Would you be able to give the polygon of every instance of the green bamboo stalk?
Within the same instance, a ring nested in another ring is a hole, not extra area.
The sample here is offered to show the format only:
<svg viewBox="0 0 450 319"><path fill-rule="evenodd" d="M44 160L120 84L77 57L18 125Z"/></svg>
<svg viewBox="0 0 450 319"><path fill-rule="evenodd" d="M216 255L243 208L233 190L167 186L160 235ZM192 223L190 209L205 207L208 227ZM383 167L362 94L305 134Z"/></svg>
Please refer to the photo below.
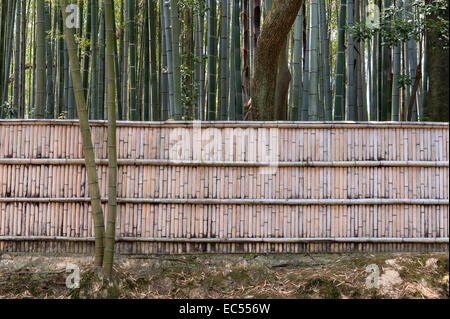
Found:
<svg viewBox="0 0 450 319"><path fill-rule="evenodd" d="M234 0L233 4L232 25L232 57L234 65L234 74L231 75L235 78L234 82L235 88L234 87L235 97L232 96L235 100L236 120L243 120L243 110L242 87L241 62L240 49L240 28L239 19L240 13L239 0Z"/></svg>
<svg viewBox="0 0 450 319"><path fill-rule="evenodd" d="M172 44L173 44L172 39L172 33L170 29L170 4L168 0L164 1L164 11L165 43L167 58L167 62L168 72L167 76L168 80L169 104L169 108L168 117L173 120L175 119L176 111L175 91L174 84L175 86L174 75L173 55Z"/></svg>
<svg viewBox="0 0 450 319"><path fill-rule="evenodd" d="M99 119L98 105L98 62L99 56L98 33L99 30L98 25L98 0L91 0L91 21L92 19L91 28L91 47L92 51L91 72L91 85L90 92L91 90L90 107L90 119Z"/></svg>
<svg viewBox="0 0 450 319"><path fill-rule="evenodd" d="M111 276L114 257L115 231L117 206L117 161L116 138L116 118L115 99L116 95L115 90L115 72L114 49L115 34L113 28L113 20L114 10L111 0L104 0L104 8L106 40L106 70L107 94L106 98L107 102L108 118L108 211L105 238L105 245L103 265L105 271L107 275Z"/></svg>
<svg viewBox="0 0 450 319"><path fill-rule="evenodd" d="M86 110L79 63L77 55L77 48L73 31L64 24L64 37L67 45L74 85L74 90L79 117L80 131L82 138L82 143L89 186L89 190L94 221L95 243L95 265L101 267L103 263L104 225L100 199L100 195L94 151L88 119L87 108ZM67 17L66 10L66 0L60 0L62 14L65 22Z"/></svg>
<svg viewBox="0 0 450 319"><path fill-rule="evenodd" d="M310 34L311 34L308 21L306 13L306 3L305 3L303 12L304 24L304 32L306 33L305 42L305 54L303 78L303 95L302 100L303 102L301 106L301 116L300 121L308 121L309 117L309 97L310 75L309 69L310 67Z"/></svg>
<svg viewBox="0 0 450 319"><path fill-rule="evenodd" d="M354 80L354 46L352 33L348 31L347 36L347 84L347 95L346 93L347 101L347 106L348 114L347 119L354 122L357 118L355 103L356 92ZM347 0L347 25L350 29L353 27L353 0Z"/></svg>
<svg viewBox="0 0 450 319"><path fill-rule="evenodd" d="M392 91L392 110L391 121L400 121L400 112L399 114L400 108L400 88L399 81L401 64L401 46L400 41L396 41L393 52L393 68Z"/></svg>
<svg viewBox="0 0 450 319"><path fill-rule="evenodd" d="M201 2L195 17L195 49L194 47L195 55L195 59L194 80L197 93L197 103L195 103L195 118L202 120L204 117L205 106L204 103L204 78L205 74L204 57L203 50L204 52L204 19L202 3Z"/></svg>
<svg viewBox="0 0 450 319"><path fill-rule="evenodd" d="M421 117L421 121L425 121L428 120L427 100L429 87L428 78L428 52L427 47L428 37L425 33L424 40L423 62L423 69L422 73L423 78L422 93L422 106Z"/></svg>
<svg viewBox="0 0 450 319"><path fill-rule="evenodd" d="M44 0L36 0L36 68L36 76L35 80L36 90L35 88L34 112L36 118L45 118L46 78L46 64L45 59L46 55L45 51L45 7Z"/></svg>
<svg viewBox="0 0 450 319"><path fill-rule="evenodd" d="M249 33L249 0L243 0L242 5L242 14L243 36L243 42L242 59L243 63L242 68L242 89L241 93L242 99L242 103L246 106L245 113L248 113L247 107L250 95L249 88L250 90L250 59L249 52L250 52L249 48L250 44Z"/></svg>
<svg viewBox="0 0 450 319"><path fill-rule="evenodd" d="M388 69L390 61L389 56L389 51L390 49L388 45L382 43L381 69L382 67L381 90L381 104L380 121L384 121L388 120L389 110L388 111L389 106L388 95L389 95L388 88L389 84L388 77ZM384 6L383 11L390 7L390 0L384 0ZM391 21L386 21L385 23L389 24ZM383 43L387 43L384 40Z"/></svg>
<svg viewBox="0 0 450 319"><path fill-rule="evenodd" d="M85 47L83 59L82 74L83 87L84 91L85 100L89 99L88 98L89 75L89 71L90 51L89 53L91 46L90 47L91 37L91 30L92 20L91 16L92 12L92 1L88 1L87 13L86 26L86 30L85 34L87 42L86 46Z"/></svg>
<svg viewBox="0 0 450 319"><path fill-rule="evenodd" d="M128 84L129 74L129 40L128 17L128 4L122 0L123 18L122 22L123 42L123 47L122 51L123 53L121 67L121 77L122 105L122 109L121 120L128 120L129 109L129 105L128 101L129 95L129 88Z"/></svg>
<svg viewBox="0 0 450 319"><path fill-rule="evenodd" d="M144 53L143 60L144 58L143 71L144 82L143 85L143 121L149 121L151 117L150 114L151 105L150 107L150 60L149 37L149 8L148 1L144 1L144 21L143 28L142 41Z"/></svg>
<svg viewBox="0 0 450 319"><path fill-rule="evenodd" d="M174 110L174 119L178 120L182 119L183 109L181 93L181 73L180 44L180 30L178 10L178 0L170 0L170 18L172 37L172 54L173 62L174 100L175 105Z"/></svg>
<svg viewBox="0 0 450 319"><path fill-rule="evenodd" d="M47 65L46 72L47 81L46 94L46 103L45 118L54 118L54 96L53 73L53 54L50 37L50 28L51 30L50 21L50 13L49 2L45 2L45 31L46 53L46 67ZM17 32L16 37L20 34Z"/></svg>
<svg viewBox="0 0 450 319"><path fill-rule="evenodd" d="M19 104L18 106L19 97L20 91L19 93L20 70L20 59L21 39L20 35L21 23L20 19L21 15L21 1L18 1L16 10L15 35L14 63L14 89L13 104L15 116L19 116ZM1 47L1 41L0 44Z"/></svg>
<svg viewBox="0 0 450 319"><path fill-rule="evenodd" d="M151 110L152 108L151 119L153 121L159 121L161 118L161 111L159 103L159 90L158 73L159 65L160 61L157 60L157 47L156 42L157 34L156 30L157 20L156 4L155 0L150 0L149 3L150 35L150 54L151 84Z"/></svg>
<svg viewBox="0 0 450 319"><path fill-rule="evenodd" d="M302 91L303 87L302 82L302 71L303 49L302 41L303 29L303 19L302 15L303 11L301 7L298 13L295 23L294 28L294 38L293 61L293 79L291 104L290 119L296 121L300 119L300 106L302 103Z"/></svg>
<svg viewBox="0 0 450 319"><path fill-rule="evenodd" d="M114 61L115 65L116 89L116 101L117 105L116 114L119 120L122 120L122 93L120 89L117 89L118 85L119 87L121 82L120 71L119 73L120 67L117 43L116 38L114 38ZM117 34L116 25L115 14L113 14L113 34L115 35ZM113 8L115 8L115 4L113 0L112 1Z"/></svg>
<svg viewBox="0 0 450 319"><path fill-rule="evenodd" d="M25 79L26 81L25 72L25 63L26 55L25 57L26 49L26 25L27 15L26 0L22 0L22 14L21 19L20 42L21 42L20 49L20 75L19 88L18 107L19 111L18 116L20 118L25 118L25 109L26 105L25 104L26 97L25 90ZM56 23L54 29L56 31Z"/></svg>
<svg viewBox="0 0 450 319"><path fill-rule="evenodd" d="M188 70L184 77L184 82L182 83L183 89L183 93L185 104L185 108L184 113L187 117L187 119L194 119L194 110L193 106L194 102L193 79L193 74L191 73L193 69L194 46L193 35L193 18L192 11L188 3L184 8L184 41L183 45L184 67Z"/></svg>
<svg viewBox="0 0 450 319"><path fill-rule="evenodd" d="M8 12L7 15L8 16L7 21L6 32L7 36L5 39L5 45L4 43L5 48L6 56L5 60L0 62L4 63L3 71L4 69L4 75L0 73L0 77L3 76L3 81L2 94L0 100L0 118L4 117L4 103L8 101L8 93L10 70L11 54L12 50L13 34L15 14L16 0L10 0L7 7Z"/></svg>
<svg viewBox="0 0 450 319"><path fill-rule="evenodd" d="M327 121L332 121L332 106L331 97L330 74L330 65L329 46L328 27L326 13L325 1L320 1L319 11L320 13L319 20L320 18L321 50L322 54L323 76L322 78L323 84L322 84L324 100L324 107L325 115L324 119Z"/></svg>
<svg viewBox="0 0 450 319"><path fill-rule="evenodd" d="M363 86L362 71L362 62L363 58L361 48L361 39L356 39L354 43L355 55L355 68L354 77L356 92L356 100L355 98L356 106L356 115L355 117L357 121L363 121L363 110L362 103L363 89L362 84ZM357 24L360 22L360 1L354 1L354 23Z"/></svg>
<svg viewBox="0 0 450 319"><path fill-rule="evenodd" d="M336 64L335 100L334 103L334 121L340 121L345 120L345 100L344 96L345 86L345 28L346 22L347 0L340 0L339 5L338 37Z"/></svg>
<svg viewBox="0 0 450 319"><path fill-rule="evenodd" d="M416 48L415 39L410 38L407 42L407 49L408 63L407 67L409 68L409 73L411 80L411 84L408 89L409 95L410 93L410 98L414 98L412 106L412 112L410 115L408 109L408 118L411 118L412 121L418 121L417 102L415 98L412 93L413 91L413 86L415 82L417 65ZM412 6L410 0L405 0L405 6L407 14L412 15ZM407 105L410 105L409 99Z"/></svg>
<svg viewBox="0 0 450 319"><path fill-rule="evenodd" d="M220 37L220 95L219 112L218 120L226 120L227 118L229 87L228 88L229 81L229 39L228 6L229 2L228 0L222 0L221 3L220 26L221 30Z"/></svg>
<svg viewBox="0 0 450 319"><path fill-rule="evenodd" d="M6 33L7 35L8 17L8 0L2 0L0 10L1 8L0 33L0 91L1 89L0 93L1 95L3 89L4 75L3 77L4 71L4 65L3 61L5 60L5 38L7 38ZM0 105L0 117L1 119L2 109L2 105ZM1 102L3 102L2 97L0 94L0 101Z"/></svg>
<svg viewBox="0 0 450 319"><path fill-rule="evenodd" d="M318 91L319 87L318 68L319 56L318 52L319 40L319 26L318 22L319 18L319 7L318 0L311 0L310 3L309 17L310 25L309 27L311 36L310 37L309 47L310 51L309 62L310 66L309 75L310 80L309 93L309 106L308 119L311 121L315 121L319 120L319 102Z"/></svg>
<svg viewBox="0 0 450 319"><path fill-rule="evenodd" d="M133 121L138 120L138 111L136 101L136 55L135 18L135 0L128 0L128 25L129 47L129 52L130 70L129 68L130 76L130 86L129 90L130 96L129 106L130 112L129 118Z"/></svg>
<svg viewBox="0 0 450 319"><path fill-rule="evenodd" d="M207 120L212 121L216 119L216 65L216 0L209 0L208 3L207 22L208 20L207 27L208 39L207 43L208 61L208 92L207 105L208 109L207 116Z"/></svg>
<svg viewBox="0 0 450 319"><path fill-rule="evenodd" d="M65 105L64 100L64 90L65 68L65 43L63 35L63 20L61 11L59 10L57 11L58 18L58 50L57 54L58 72L57 71L58 76L57 85L58 85L57 92L57 116L59 117L63 114ZM60 4L54 4L56 5L60 8Z"/></svg>
<svg viewBox="0 0 450 319"><path fill-rule="evenodd" d="M99 31L98 44L98 53L99 55L97 60L98 66L97 68L98 74L97 78L98 82L97 88L98 90L97 96L98 100L97 105L98 119L105 119L105 114L104 110L105 106L104 100L105 92L105 24L104 2L102 2L100 13Z"/></svg>
<svg viewBox="0 0 450 319"><path fill-rule="evenodd" d="M359 75L360 73L361 101L361 114L362 116L358 119L361 121L368 121L367 97L367 91L368 85L366 75L366 67L367 67L365 55L366 53L366 43L364 38L359 42L360 54L360 70ZM362 0L360 6L360 16L359 21L363 20L367 16L366 12L367 8L367 0Z"/></svg>
<svg viewBox="0 0 450 319"><path fill-rule="evenodd" d="M160 0L159 10L160 14L160 28L159 32L160 36L160 56L161 63L160 68L161 79L160 83L161 87L161 119L166 121L169 117L170 111L170 102L171 100L169 92L169 73L167 53L167 49L166 42L167 44L166 33L166 20L164 11L165 7L165 3L164 0Z"/></svg>

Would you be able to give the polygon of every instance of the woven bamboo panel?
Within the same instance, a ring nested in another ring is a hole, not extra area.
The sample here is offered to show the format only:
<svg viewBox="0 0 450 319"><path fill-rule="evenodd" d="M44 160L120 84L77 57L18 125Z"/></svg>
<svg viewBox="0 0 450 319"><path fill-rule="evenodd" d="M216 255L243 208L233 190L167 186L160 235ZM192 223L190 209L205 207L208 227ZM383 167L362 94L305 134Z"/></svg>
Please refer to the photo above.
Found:
<svg viewBox="0 0 450 319"><path fill-rule="evenodd" d="M118 189L117 252L125 254L177 253L207 252L212 253L252 253L372 251L448 251L449 197L448 191L449 167L449 129L447 123L369 123L233 122L199 123L194 122L144 123L119 122L117 130L118 164ZM89 191L84 165L79 127L76 121L0 120L0 251L47 251L91 253L93 249L93 223L89 202ZM106 123L93 121L91 128L97 161L101 196L107 199L107 146Z"/></svg>

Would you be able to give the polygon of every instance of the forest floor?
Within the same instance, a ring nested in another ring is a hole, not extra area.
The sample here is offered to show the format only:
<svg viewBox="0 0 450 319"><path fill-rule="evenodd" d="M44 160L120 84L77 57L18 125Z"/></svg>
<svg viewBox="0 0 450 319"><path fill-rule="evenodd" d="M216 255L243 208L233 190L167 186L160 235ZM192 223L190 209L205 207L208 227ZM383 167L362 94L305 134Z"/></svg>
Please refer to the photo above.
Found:
<svg viewBox="0 0 450 319"><path fill-rule="evenodd" d="M352 253L354 254L244 255L186 255L118 256L114 267L117 290L112 293L112 297L123 298L344 298L449 298L449 253L430 253L426 254L408 253L372 254ZM87 298L106 297L102 291L98 273L93 270L93 257L43 254L0 253L0 298ZM66 264L74 264L79 266L81 275L80 288L70 289L66 287ZM367 277L371 274L365 270L370 264L372 269L379 268L378 288L371 288L366 285Z"/></svg>

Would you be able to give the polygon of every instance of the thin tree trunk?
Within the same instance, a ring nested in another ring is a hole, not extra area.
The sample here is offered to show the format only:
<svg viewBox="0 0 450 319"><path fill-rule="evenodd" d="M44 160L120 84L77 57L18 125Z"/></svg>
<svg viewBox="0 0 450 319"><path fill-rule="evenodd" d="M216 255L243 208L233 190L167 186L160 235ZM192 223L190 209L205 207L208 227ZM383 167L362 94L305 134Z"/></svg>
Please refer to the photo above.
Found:
<svg viewBox="0 0 450 319"><path fill-rule="evenodd" d="M310 25L309 27L311 36L310 37L309 48L310 46L309 67L310 67L309 74L310 81L309 90L309 108L308 119L311 121L315 121L319 120L319 75L318 65L319 59L318 49L319 45L319 27L318 20L319 16L318 9L318 0L311 0L310 4L309 17Z"/></svg>
<svg viewBox="0 0 450 319"><path fill-rule="evenodd" d="M36 74L35 83L36 87L34 105L36 118L45 118L45 101L46 83L46 79L45 44L45 7L44 0L36 0L36 68Z"/></svg>
<svg viewBox="0 0 450 319"><path fill-rule="evenodd" d="M185 34L184 41L184 48L183 46L185 61L185 68L190 71L185 75L184 86L185 104L185 113L188 119L193 119L194 115L193 102L194 104L193 93L193 87L192 89L193 82L192 73L190 73L193 67L193 52L194 48L193 41L193 33L192 12L189 6L190 5L186 5L184 11Z"/></svg>
<svg viewBox="0 0 450 319"><path fill-rule="evenodd" d="M136 53L135 20L135 0L128 0L128 26L129 48L129 64L130 76L129 99L129 119L133 121L138 120L138 112L136 102Z"/></svg>
<svg viewBox="0 0 450 319"><path fill-rule="evenodd" d="M302 71L303 49L302 41L303 29L303 24L302 9L300 9L298 13L297 17L295 21L294 32L293 72L293 84L292 88L291 109L290 119L296 121L301 118L300 113L300 107L302 104L302 92L303 88L302 81Z"/></svg>
<svg viewBox="0 0 450 319"><path fill-rule="evenodd" d="M7 36L5 44L4 43L5 49L5 53L6 57L4 61L0 61L0 63L4 63L3 71L4 69L4 75L0 73L0 77L3 77L3 84L1 97L0 102L0 118L2 118L5 112L4 107L5 107L4 103L8 101L8 92L10 72L11 55L12 51L13 34L13 30L15 15L15 9L16 1L12 0L8 4L8 8L6 32Z"/></svg>
<svg viewBox="0 0 450 319"><path fill-rule="evenodd" d="M399 121L399 105L400 99L399 92L400 88L399 84L400 68L400 43L401 42L397 41L395 46L394 46L393 69L393 78L392 82L393 86L392 91L392 113L391 120L394 121Z"/></svg>
<svg viewBox="0 0 450 319"><path fill-rule="evenodd" d="M92 6L92 2L88 1L87 13L86 28L85 36L87 41L84 51L82 71L82 79L83 83L84 95L87 102L88 97L89 75L89 70L90 52L91 46L90 48L91 36L91 30L92 20L91 16Z"/></svg>
<svg viewBox="0 0 450 319"><path fill-rule="evenodd" d="M248 18L249 4L249 0L243 0L242 5L243 5L242 12L243 36L243 42L242 59L243 63L242 74L242 95L243 105L247 106L248 104L250 93L249 91L250 87L250 71L249 48L249 22ZM247 113L247 110L244 112Z"/></svg>
<svg viewBox="0 0 450 319"><path fill-rule="evenodd" d="M324 103L324 108L325 114L324 118L327 122L332 120L332 103L331 98L330 75L330 64L329 47L328 28L326 12L325 1L319 1L319 9L320 15L319 17L320 21L321 43L322 60L323 70L323 75L322 79L323 83L322 85L323 89Z"/></svg>
<svg viewBox="0 0 450 319"><path fill-rule="evenodd" d="M45 1L45 32L46 54L46 63L47 69L46 75L47 79L46 96L46 115L45 117L50 119L54 118L54 95L53 72L53 54L50 37L50 28L51 30L50 21L50 12L49 3ZM19 34L15 35L18 36Z"/></svg>
<svg viewBox="0 0 450 319"><path fill-rule="evenodd" d="M172 44L173 44L172 39L172 33L170 29L170 12L169 1L165 0L164 5L164 16L165 38L165 45L167 56L168 78L169 103L169 113L168 115L169 119L174 120L176 113L175 91L174 84L175 86L174 75L173 55Z"/></svg>
<svg viewBox="0 0 450 319"><path fill-rule="evenodd" d="M159 95L159 91L158 72L160 61L157 61L157 55L156 36L157 38L156 27L157 21L156 0L149 0L149 6L150 44L150 57L151 65L150 63L151 75L151 107L152 111L151 118L152 121L159 121L161 118L161 111L159 103L160 100ZM161 80L161 74L160 77Z"/></svg>
<svg viewBox="0 0 450 319"><path fill-rule="evenodd" d="M63 30L63 21L62 14L60 10L57 13L58 17L58 30L59 34L58 43L57 61L58 65L58 78L57 83L58 87L57 92L57 117L63 117L64 115L65 102L64 99L64 82L66 70L65 69L65 43L63 35L64 35ZM59 8L60 9L60 5L57 4Z"/></svg>
<svg viewBox="0 0 450 319"><path fill-rule="evenodd" d="M165 9L164 0L160 0L160 5L159 9L160 13L160 43L161 51L160 49L161 58L161 70L160 68L161 80L160 82L161 86L161 112L162 120L166 120L169 118L170 110L170 103L171 99L169 95L169 76L168 72L169 70L168 66L167 49L166 42L167 44L166 33L166 27L164 9Z"/></svg>
<svg viewBox="0 0 450 319"><path fill-rule="evenodd" d="M228 11L228 6L229 0L221 0L221 13L220 20L221 26L220 49L220 92L219 111L219 115L218 120L226 120L227 118L228 101L229 89L229 53L229 34Z"/></svg>
<svg viewBox="0 0 450 319"><path fill-rule="evenodd" d="M68 51L74 83L74 89L79 118L80 127L80 131L82 138L82 144L89 186L89 190L94 221L95 243L95 266L103 266L104 223L100 199L100 194L94 153L94 149L88 119L88 115L86 110L79 64L75 39L72 29L66 28L64 23L64 37L67 44ZM61 9L64 20L67 18L66 10L66 0L60 0Z"/></svg>
<svg viewBox="0 0 450 319"><path fill-rule="evenodd" d="M305 54L303 76L303 93L302 100L303 102L301 106L301 113L300 111L301 116L300 121L308 121L309 117L309 97L310 75L309 69L310 67L310 44L309 46L310 40L310 31L309 24L306 17L306 2L303 8L304 30Z"/></svg>
<svg viewBox="0 0 450 319"><path fill-rule="evenodd" d="M113 28L113 20L114 10L111 0L104 0L105 29L106 37L106 71L107 93L106 97L108 114L108 211L105 238L105 245L103 265L105 271L107 275L111 276L114 257L115 234L117 203L117 161L116 138L116 118L115 99L116 95L115 90L115 75L114 46L115 36Z"/></svg>
<svg viewBox="0 0 450 319"><path fill-rule="evenodd" d="M208 32L207 50L208 52L208 91L207 106L208 104L207 120L212 121L216 119L216 65L216 37L217 39L216 30L216 0L208 0L208 7L207 16L208 22L207 26Z"/></svg>
<svg viewBox="0 0 450 319"><path fill-rule="evenodd" d="M102 2L100 13L99 31L98 44L98 52L99 56L97 61L98 63L98 78L97 76L98 83L97 87L98 91L97 95L98 101L97 103L98 119L105 120L105 105L104 101L105 91L105 23L104 2Z"/></svg>
<svg viewBox="0 0 450 319"><path fill-rule="evenodd" d="M345 120L345 100L344 96L345 88L345 28L346 22L347 0L340 0L339 10L338 33L337 55L336 62L336 83L334 109L334 121L340 121Z"/></svg>
<svg viewBox="0 0 450 319"><path fill-rule="evenodd" d="M181 120L183 112L183 108L181 94L181 74L180 67L181 69L180 52L180 30L178 10L178 0L170 0L170 6L171 8L170 13L170 17L172 37L172 54L173 62L174 100L174 119Z"/></svg>
<svg viewBox="0 0 450 319"><path fill-rule="evenodd" d="M232 62L234 65L234 71L232 75L234 78L234 91L235 95L230 97L234 100L236 120L243 120L243 108L242 87L241 64L240 35L239 14L240 16L239 0L234 0L233 4L232 23Z"/></svg>
<svg viewBox="0 0 450 319"><path fill-rule="evenodd" d="M21 22L20 18L22 13L21 5L21 1L18 1L16 11L17 12L16 17L15 27L16 29L15 34L14 69L14 91L13 104L15 116L18 116L20 112L19 111L20 107L19 106L19 96L20 92L19 88L20 74L20 63L21 41L20 43L21 38L20 36ZM0 42L0 46L2 46L1 40Z"/></svg>
<svg viewBox="0 0 450 319"><path fill-rule="evenodd" d="M143 71L144 83L140 86L144 88L143 89L143 120L148 122L151 118L150 91L150 65L149 26L149 5L148 1L144 1L144 18L142 39L143 49L144 50L143 57L144 61L143 66Z"/></svg>
<svg viewBox="0 0 450 319"><path fill-rule="evenodd" d="M91 0L91 17L92 21L91 28L91 46L92 50L91 73L91 86L90 90L91 92L90 114L90 119L99 119L98 105L98 61L99 57L98 34L98 0Z"/></svg>
<svg viewBox="0 0 450 319"><path fill-rule="evenodd" d="M348 74L347 79L347 95L346 93L347 101L347 105L348 115L347 119L351 121L355 121L357 119L355 103L356 92L354 78L354 66L355 68L354 50L353 37L351 32L347 32L347 70ZM347 26L352 29L353 26L353 0L347 0Z"/></svg>

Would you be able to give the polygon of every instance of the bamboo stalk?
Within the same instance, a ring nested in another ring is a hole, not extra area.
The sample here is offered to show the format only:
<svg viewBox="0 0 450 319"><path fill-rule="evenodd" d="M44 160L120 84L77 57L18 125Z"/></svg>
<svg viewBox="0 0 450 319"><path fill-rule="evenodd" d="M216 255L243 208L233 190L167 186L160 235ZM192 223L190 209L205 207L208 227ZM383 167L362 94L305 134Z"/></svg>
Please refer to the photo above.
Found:
<svg viewBox="0 0 450 319"><path fill-rule="evenodd" d="M99 199L100 197L100 193L98 187L98 179L95 164L95 155L94 155L90 130L88 123L88 117L87 110L85 107L85 102L80 71L79 62L76 54L77 50L74 38L73 31L64 25L64 34L69 54L71 68L72 72L73 82L75 86L74 89L80 121L79 120L83 141L83 149L85 154L86 168L89 175L91 202L94 217L96 240L96 257L95 262L99 267L102 263L103 253L103 244L104 228L103 217ZM67 17L66 8L66 0L61 0L61 10L65 21Z"/></svg>

